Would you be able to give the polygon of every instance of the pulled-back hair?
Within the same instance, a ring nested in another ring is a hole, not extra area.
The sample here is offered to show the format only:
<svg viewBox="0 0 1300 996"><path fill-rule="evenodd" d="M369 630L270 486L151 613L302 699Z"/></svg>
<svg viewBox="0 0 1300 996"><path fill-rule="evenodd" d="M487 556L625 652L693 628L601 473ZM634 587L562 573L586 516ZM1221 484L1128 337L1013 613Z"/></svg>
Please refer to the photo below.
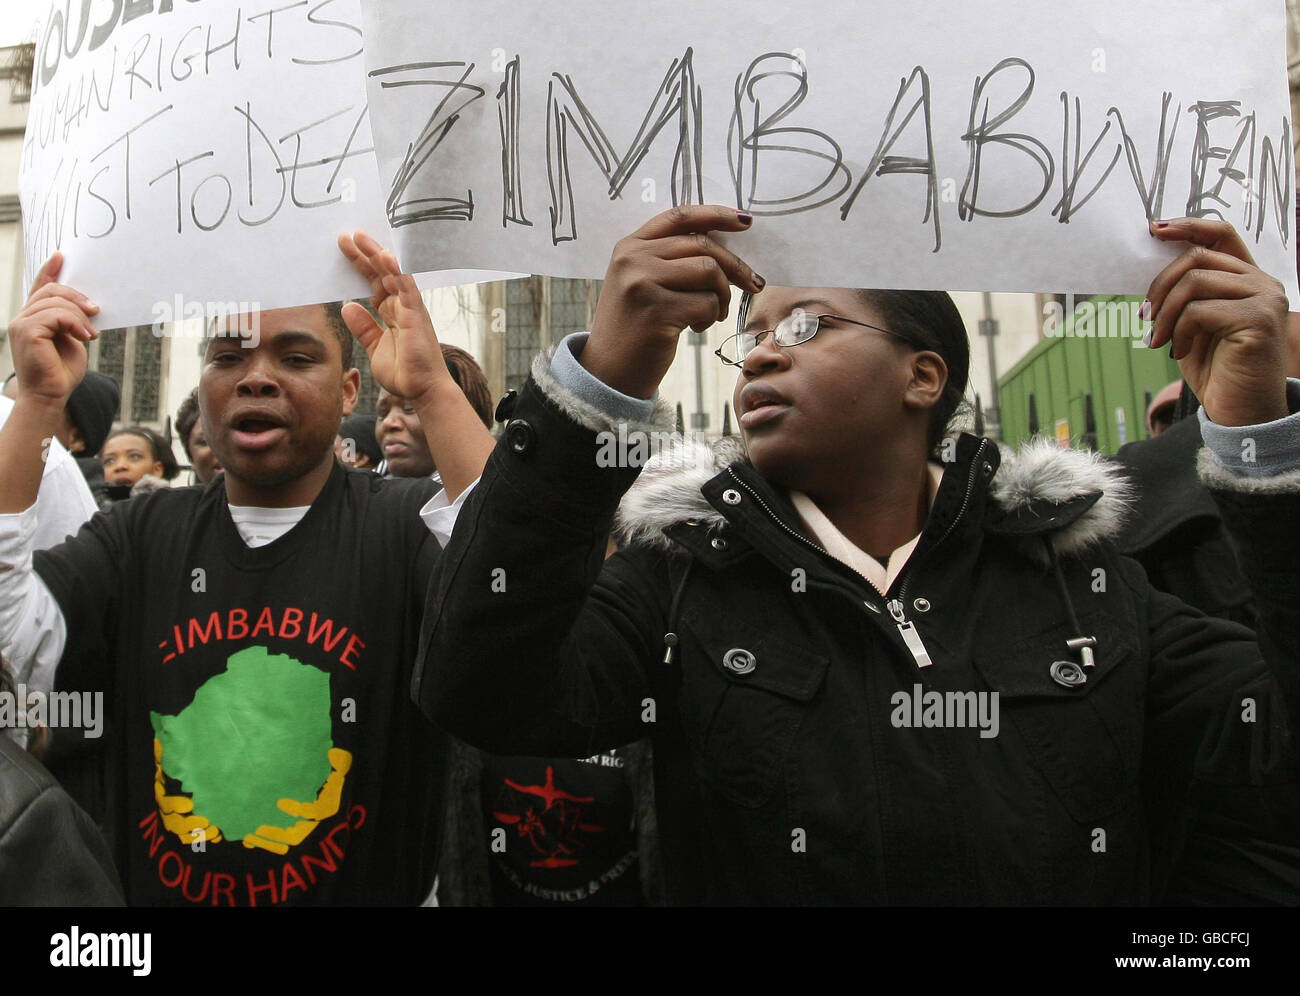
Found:
<svg viewBox="0 0 1300 996"><path fill-rule="evenodd" d="M162 464L163 471L162 477L169 482L179 474L180 469L170 446L156 431L142 426L127 426L111 431L105 441L105 445L112 439L122 435L135 435L145 439L150 447L153 459Z"/></svg>
<svg viewBox="0 0 1300 996"><path fill-rule="evenodd" d="M442 354L451 375L468 399L476 413L487 428L492 429L494 408L491 398L491 394L484 371L471 354L459 347L442 344Z"/></svg>
<svg viewBox="0 0 1300 996"><path fill-rule="evenodd" d="M874 308L887 328L917 349L933 351L943 358L948 370L947 380L940 398L932 412L927 444L932 450L945 436L951 419L961 406L968 381L970 353L968 336L960 313L948 293L940 291L908 291L859 289L858 293L864 301Z"/></svg>

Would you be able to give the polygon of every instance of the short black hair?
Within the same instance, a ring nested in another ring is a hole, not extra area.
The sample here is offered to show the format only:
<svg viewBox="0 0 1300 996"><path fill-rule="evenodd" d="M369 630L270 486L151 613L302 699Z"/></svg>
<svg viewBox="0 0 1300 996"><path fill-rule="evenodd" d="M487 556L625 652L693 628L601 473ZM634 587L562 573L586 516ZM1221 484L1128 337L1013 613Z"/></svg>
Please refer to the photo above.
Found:
<svg viewBox="0 0 1300 996"><path fill-rule="evenodd" d="M104 442L105 446L111 439L122 435L131 434L146 439L150 446L154 460L161 463L163 467L162 477L169 481L175 478L181 471L169 444L160 434L153 430L142 426L125 426L109 433Z"/></svg>
<svg viewBox="0 0 1300 996"><path fill-rule="evenodd" d="M969 338L961 315L949 294L941 291L908 291L859 289L858 294L879 313L881 319L890 331L919 350L933 351L943 358L948 370L947 381L939 401L933 410L928 437L929 448L933 449L947 434L949 422L961 407L968 381L970 356Z"/></svg>
<svg viewBox="0 0 1300 996"><path fill-rule="evenodd" d="M348 302L339 301L322 304L327 319L327 323L339 342L342 360L342 369L345 373L354 367L354 348L355 340L342 316L342 306ZM375 314L368 301L355 301L373 314Z"/></svg>
<svg viewBox="0 0 1300 996"><path fill-rule="evenodd" d="M197 423L200 415L197 394L197 387L185 397L177 411L175 422L176 430L187 459L193 460L189 441L194 427Z"/></svg>

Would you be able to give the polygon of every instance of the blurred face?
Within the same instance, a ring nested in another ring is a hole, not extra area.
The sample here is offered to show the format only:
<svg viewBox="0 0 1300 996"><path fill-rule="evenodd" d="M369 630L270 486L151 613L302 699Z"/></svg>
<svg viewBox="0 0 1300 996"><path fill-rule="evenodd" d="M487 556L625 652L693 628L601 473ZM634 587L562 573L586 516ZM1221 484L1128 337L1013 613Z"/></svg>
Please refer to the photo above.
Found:
<svg viewBox="0 0 1300 996"><path fill-rule="evenodd" d="M199 483L206 485L223 469L205 438L201 418L195 424L190 433L188 444L188 450L195 473Z"/></svg>
<svg viewBox="0 0 1300 996"><path fill-rule="evenodd" d="M896 337L874 330L825 318L813 339L791 347L776 346L769 335L747 355L740 370L732 402L751 460L765 478L791 490L806 490L810 483L860 457L887 434L900 432L905 412L903 397L911 380L911 348ZM771 330L798 308L816 315L836 315L888 329L888 323L852 289L769 287L752 300L744 330L752 332Z"/></svg>
<svg viewBox="0 0 1300 996"><path fill-rule="evenodd" d="M255 489L278 489L295 483L331 459L338 422L355 407L360 375L355 369L343 372L340 345L328 323L325 311L318 305L269 311L234 319L234 334L225 320L208 341L199 389L200 425L214 457L228 477ZM249 320L257 319L256 334L240 336L236 330L249 328Z"/></svg>
<svg viewBox="0 0 1300 996"><path fill-rule="evenodd" d="M377 404L376 438L386 460L389 473L398 477L428 477L435 471L435 465L416 411L402 398L381 390Z"/></svg>
<svg viewBox="0 0 1300 996"><path fill-rule="evenodd" d="M112 437L106 442L101 452L101 459L105 480L110 485L133 485L148 473L160 477L163 472L162 463L154 459L152 446L146 438L130 433L124 433Z"/></svg>

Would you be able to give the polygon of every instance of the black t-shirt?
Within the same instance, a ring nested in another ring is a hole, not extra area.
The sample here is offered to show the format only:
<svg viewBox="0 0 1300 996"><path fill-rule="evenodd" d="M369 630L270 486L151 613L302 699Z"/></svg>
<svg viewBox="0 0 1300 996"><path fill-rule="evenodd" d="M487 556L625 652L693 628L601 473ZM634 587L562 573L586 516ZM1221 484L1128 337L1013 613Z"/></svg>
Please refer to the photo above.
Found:
<svg viewBox="0 0 1300 996"><path fill-rule="evenodd" d="M481 792L489 843L489 862L494 904L507 906L642 905L632 793L618 751L611 751L583 760L525 757L499 757L484 753Z"/></svg>
<svg viewBox="0 0 1300 996"><path fill-rule="evenodd" d="M446 740L411 703L410 684L426 590L439 546L417 515L437 487L425 480L386 481L336 465L317 501L292 530L269 545L249 550L230 517L223 477L206 488L164 489L95 515L71 541L35 556L35 568L59 602L69 636L56 681L63 691L104 691L113 719L109 769L114 808L107 825L129 903L150 905L417 904L431 889L440 839L439 812L445 777Z"/></svg>

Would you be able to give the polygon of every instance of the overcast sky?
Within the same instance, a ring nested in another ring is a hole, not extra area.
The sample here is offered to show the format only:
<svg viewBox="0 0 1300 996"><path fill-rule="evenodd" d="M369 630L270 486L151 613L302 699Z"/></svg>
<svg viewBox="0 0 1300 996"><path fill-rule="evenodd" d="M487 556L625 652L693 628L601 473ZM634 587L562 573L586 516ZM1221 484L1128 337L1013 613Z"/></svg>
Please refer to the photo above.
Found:
<svg viewBox="0 0 1300 996"><path fill-rule="evenodd" d="M34 40L36 28L50 0L0 0L0 47L6 47Z"/></svg>

